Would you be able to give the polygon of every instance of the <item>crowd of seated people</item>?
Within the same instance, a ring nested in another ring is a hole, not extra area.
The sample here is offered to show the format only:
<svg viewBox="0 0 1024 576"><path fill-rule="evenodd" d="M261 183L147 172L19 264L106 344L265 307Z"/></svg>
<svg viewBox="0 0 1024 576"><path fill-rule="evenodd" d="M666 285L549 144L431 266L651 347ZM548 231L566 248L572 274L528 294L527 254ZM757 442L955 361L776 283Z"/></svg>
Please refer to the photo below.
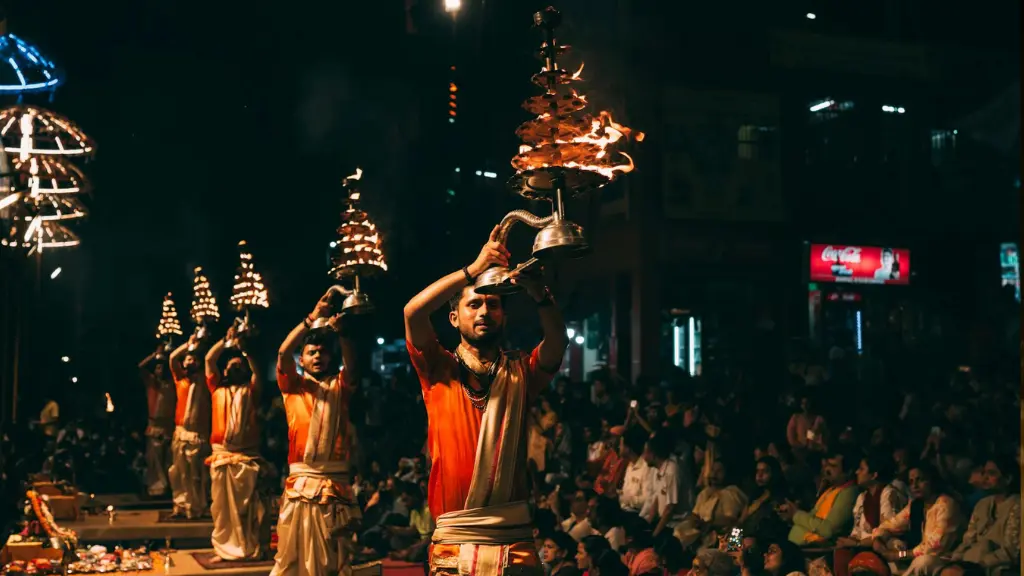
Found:
<svg viewBox="0 0 1024 576"><path fill-rule="evenodd" d="M530 455L535 481L537 546L551 574L740 574L801 574L846 576L853 573L959 576L1020 573L1019 393L1015 374L979 375L958 369L949 377L917 387L903 386L869 396L867 411L862 402L837 401L831 394L847 395L849 385L871 389L854 378L841 380L829 366L793 366L791 388L780 394L779 402L747 401L758 394L723 376L626 385L605 374L594 374L589 385L559 379L531 411Z"/></svg>

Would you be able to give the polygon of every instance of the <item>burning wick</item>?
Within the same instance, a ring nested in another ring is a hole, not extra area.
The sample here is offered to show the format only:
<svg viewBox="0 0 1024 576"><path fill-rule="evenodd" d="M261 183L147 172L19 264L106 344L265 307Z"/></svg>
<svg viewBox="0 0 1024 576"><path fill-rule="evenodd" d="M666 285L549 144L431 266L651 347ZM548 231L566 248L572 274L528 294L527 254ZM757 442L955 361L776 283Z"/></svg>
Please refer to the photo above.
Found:
<svg viewBox="0 0 1024 576"><path fill-rule="evenodd" d="M111 414L114 410L114 405L110 396L109 393L105 393L106 401L106 412ZM112 510L112 507L109 507L107 511Z"/></svg>
<svg viewBox="0 0 1024 576"><path fill-rule="evenodd" d="M112 505L108 505L106 509L108 517L108 523L113 524L116 517L116 511Z"/></svg>

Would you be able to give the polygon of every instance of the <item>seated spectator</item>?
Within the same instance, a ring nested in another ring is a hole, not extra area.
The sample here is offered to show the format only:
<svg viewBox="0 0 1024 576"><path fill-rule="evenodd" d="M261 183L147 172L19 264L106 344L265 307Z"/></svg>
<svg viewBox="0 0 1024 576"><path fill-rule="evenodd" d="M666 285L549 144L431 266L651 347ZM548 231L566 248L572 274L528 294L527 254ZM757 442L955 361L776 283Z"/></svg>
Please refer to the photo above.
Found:
<svg viewBox="0 0 1024 576"><path fill-rule="evenodd" d="M586 576L629 576L629 571L617 552L609 550L601 553L596 559L592 561L592 567ZM654 571L657 576L662 576Z"/></svg>
<svg viewBox="0 0 1024 576"><path fill-rule="evenodd" d="M956 576L975 575L996 576L1004 572L1011 571L1019 566L1020 557L1021 506L1019 472L1016 461L1010 458L999 460L988 460L984 467L985 488L991 493L975 506L962 542L951 554L953 564L942 570L942 576Z"/></svg>
<svg viewBox="0 0 1024 576"><path fill-rule="evenodd" d="M691 514L677 526L674 532L685 547L695 544L705 547L717 546L719 535L735 525L747 505L747 497L738 487L727 481L727 469L720 457L714 461L706 478L707 486L698 494L696 503Z"/></svg>
<svg viewBox="0 0 1024 576"><path fill-rule="evenodd" d="M622 509L631 512L640 512L648 498L651 487L650 476L650 468L643 456L644 448L649 435L646 431L639 427L634 426L627 429L620 441L620 452L623 458L627 462L622 487L619 496L619 502Z"/></svg>
<svg viewBox="0 0 1024 576"><path fill-rule="evenodd" d="M833 570L837 576L846 576L848 564L855 554L857 548L871 547L871 534L878 527L891 519L906 506L907 501L903 494L891 485L891 478L894 468L891 458L885 453L877 453L861 459L856 475L856 481L861 492L858 496L853 509L853 529L849 537L842 537L837 540L838 547L833 556Z"/></svg>
<svg viewBox="0 0 1024 576"><path fill-rule="evenodd" d="M639 515L649 523L657 522L652 533L656 536L665 530L672 531L681 520L685 510L680 504L680 482L678 465L671 453L672 439L662 431L653 435L646 444L644 458L653 469L651 473L651 491Z"/></svg>
<svg viewBox="0 0 1024 576"><path fill-rule="evenodd" d="M603 536L593 535L584 538L578 543L576 557L577 567L584 576L589 576L589 572L593 567L595 561L603 552L612 550L609 543Z"/></svg>
<svg viewBox="0 0 1024 576"><path fill-rule="evenodd" d="M623 556L623 561L628 569L630 576L639 576L654 573L658 568L658 561L653 546L653 539L651 527L649 523L638 515L630 514L624 518L624 527L626 538L626 552Z"/></svg>
<svg viewBox="0 0 1024 576"><path fill-rule="evenodd" d="M417 562L425 560L431 536L435 527L428 505L424 496L418 485L410 482L402 482L399 487L401 501L409 512L409 521L407 527L390 526L386 527L391 539L392 557Z"/></svg>
<svg viewBox="0 0 1024 576"><path fill-rule="evenodd" d="M822 478L829 486L818 498L813 508L808 512L799 509L796 503L789 501L779 509L779 514L782 519L793 524L788 537L790 541L801 546L826 544L848 530L852 522L852 514L857 492L856 485L851 477L852 467L857 460L841 453L831 453L822 460Z"/></svg>
<svg viewBox="0 0 1024 576"><path fill-rule="evenodd" d="M589 504L594 495L592 491L586 490L576 490L570 503L570 517L564 520L561 526L563 531L570 535L573 539L579 542L585 537L593 534L594 532L589 519Z"/></svg>
<svg viewBox="0 0 1024 576"><path fill-rule="evenodd" d="M564 532L555 532L547 536L540 552L541 561L548 567L550 576L579 576L579 572L574 559L579 544Z"/></svg>
<svg viewBox="0 0 1024 576"><path fill-rule="evenodd" d="M789 496L785 477L779 461L770 456L763 456L757 461L754 478L754 492L750 495L752 499L739 517L737 524L745 536L755 536L763 540L776 540L785 538L789 528L776 514L775 509L784 504Z"/></svg>
<svg viewBox="0 0 1024 576"><path fill-rule="evenodd" d="M625 533L622 524L622 511L617 502L611 498L597 497L591 504L589 508L589 522L595 533L601 536L607 540L612 550L619 551L625 548Z"/></svg>
<svg viewBox="0 0 1024 576"><path fill-rule="evenodd" d="M800 411L792 415L787 426L787 440L791 448L796 452L805 452L809 451L822 452L827 449L829 432L824 417L817 413L811 395L806 394L800 397Z"/></svg>
<svg viewBox="0 0 1024 576"><path fill-rule="evenodd" d="M684 549L677 538L664 534L655 541L654 550L657 558L658 566L663 572L664 576L685 576L687 572L685 565L686 561Z"/></svg>
<svg viewBox="0 0 1024 576"><path fill-rule="evenodd" d="M872 561L872 557L879 557L889 565L881 567L886 570L902 573L907 576L930 576L938 573L945 563L940 557L953 550L960 523L956 501L944 491L937 472L930 464L918 464L910 468L911 502L899 513L873 531L872 552L864 552L855 556L848 566L848 571L864 570L878 573L878 566Z"/></svg>
<svg viewBox="0 0 1024 576"><path fill-rule="evenodd" d="M690 572L692 576L730 576L733 571L734 565L731 557L726 553L716 549L701 549L694 559Z"/></svg>
<svg viewBox="0 0 1024 576"><path fill-rule="evenodd" d="M806 576L806 563L801 550L797 545L787 540L782 540L768 545L765 552L763 568L765 576Z"/></svg>
<svg viewBox="0 0 1024 576"><path fill-rule="evenodd" d="M625 429L619 425L610 430L610 440L607 444L606 454L594 482L594 491L599 495L616 495L619 488L623 482L627 464L627 460L621 456L621 437Z"/></svg>

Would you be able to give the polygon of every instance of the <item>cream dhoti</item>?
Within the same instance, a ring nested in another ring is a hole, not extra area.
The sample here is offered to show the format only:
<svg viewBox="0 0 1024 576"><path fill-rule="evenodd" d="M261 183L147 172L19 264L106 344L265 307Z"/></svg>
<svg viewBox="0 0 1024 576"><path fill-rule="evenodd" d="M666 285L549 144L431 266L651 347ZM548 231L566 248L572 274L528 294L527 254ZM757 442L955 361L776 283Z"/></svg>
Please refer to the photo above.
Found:
<svg viewBox="0 0 1024 576"><path fill-rule="evenodd" d="M222 445L214 444L212 456L207 460L210 467L212 506L211 511L214 524L211 540L215 553L221 558L227 560L259 559L269 543L268 505L265 494L260 488L262 462L258 456L228 451Z"/></svg>
<svg viewBox="0 0 1024 576"><path fill-rule="evenodd" d="M185 515L190 518L198 518L205 514L208 504L208 470L204 462L210 451L209 445L210 417L210 396L208 390L201 385L197 385L188 377L176 379L177 404L175 415L175 427L171 444L172 463L168 471L168 475L172 490L175 514Z"/></svg>
<svg viewBox="0 0 1024 576"><path fill-rule="evenodd" d="M173 425L164 426L156 424L151 421L145 432L146 442L146 450L145 454L146 464L145 482L148 494L152 496L157 496L165 493L169 488L168 469L170 465L170 447Z"/></svg>
<svg viewBox="0 0 1024 576"><path fill-rule="evenodd" d="M209 444L196 433L187 430L181 426L176 426L171 444L172 464L168 470L168 474L173 494L174 512L192 518L201 517L206 511L208 500L207 490L208 474L204 461L209 452Z"/></svg>
<svg viewBox="0 0 1024 576"><path fill-rule="evenodd" d="M289 471L277 526L278 548L271 576L321 576L351 573L352 527L361 517L349 480L348 459L351 453L352 434L348 417L347 400L351 391L341 374L321 383L311 378L282 373L279 369L278 382L284 396L289 425Z"/></svg>

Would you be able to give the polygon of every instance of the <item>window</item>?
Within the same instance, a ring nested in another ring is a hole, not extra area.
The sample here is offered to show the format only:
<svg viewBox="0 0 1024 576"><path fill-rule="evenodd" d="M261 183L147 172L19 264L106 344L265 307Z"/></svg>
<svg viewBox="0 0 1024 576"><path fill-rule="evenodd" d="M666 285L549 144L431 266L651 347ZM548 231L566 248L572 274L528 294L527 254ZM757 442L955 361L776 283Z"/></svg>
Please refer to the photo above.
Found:
<svg viewBox="0 0 1024 576"><path fill-rule="evenodd" d="M957 132L956 130L932 130L931 135L931 161L933 166L937 167L951 160L955 153Z"/></svg>
<svg viewBox="0 0 1024 576"><path fill-rule="evenodd" d="M742 125L739 129L737 135L738 148L737 153L739 160L755 160L770 161L774 160L776 148L775 128L771 127L751 125Z"/></svg>

